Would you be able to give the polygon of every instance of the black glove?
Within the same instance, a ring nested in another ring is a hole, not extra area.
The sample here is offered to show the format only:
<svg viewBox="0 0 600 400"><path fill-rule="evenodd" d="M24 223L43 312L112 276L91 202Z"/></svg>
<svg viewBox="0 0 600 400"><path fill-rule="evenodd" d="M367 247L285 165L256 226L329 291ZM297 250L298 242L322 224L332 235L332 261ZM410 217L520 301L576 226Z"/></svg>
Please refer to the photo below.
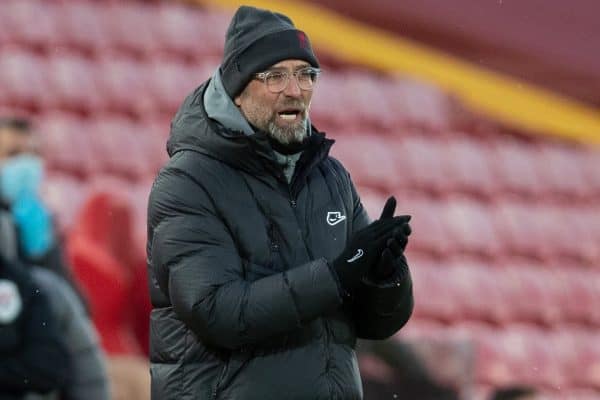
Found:
<svg viewBox="0 0 600 400"><path fill-rule="evenodd" d="M381 218L355 233L350 240L343 252L332 262L332 266L339 280L342 287L347 293L351 293L359 284L370 268L377 263L388 240L392 238L395 230L403 226L407 221L406 216L402 217L394 217L390 216L385 218ZM392 216L395 205L395 200L392 196L387 202L382 215L389 213L389 209L392 208Z"/></svg>
<svg viewBox="0 0 600 400"><path fill-rule="evenodd" d="M408 241L408 237L412 231L408 222L412 219L410 215L400 216L406 221L402 225L394 230L393 237L387 240L386 247L383 251L380 259L371 272L371 276L374 280L379 281L390 278L393 274L396 268L396 259L402 257ZM392 218L395 210L396 202L392 196L386 204L379 220Z"/></svg>

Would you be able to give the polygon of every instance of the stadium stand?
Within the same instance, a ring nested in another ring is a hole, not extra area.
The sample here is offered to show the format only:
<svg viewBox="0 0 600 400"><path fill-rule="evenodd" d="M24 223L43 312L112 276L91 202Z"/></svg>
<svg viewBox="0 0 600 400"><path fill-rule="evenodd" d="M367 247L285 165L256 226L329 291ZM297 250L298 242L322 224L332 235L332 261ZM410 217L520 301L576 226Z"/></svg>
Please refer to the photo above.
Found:
<svg viewBox="0 0 600 400"><path fill-rule="evenodd" d="M585 399L600 398L600 193L600 149L503 132L501 128L483 134L472 125L455 123L456 102L436 87L420 82L389 77L352 67L326 68L313 101L312 120L339 140L332 152L347 165L372 216L376 216L389 192L396 195L401 213L412 214L414 232L409 251L415 286L416 308L414 318L396 339L434 338L438 340L467 339L475 348L474 384L465 391L480 399L494 387L517 382L534 385L551 398ZM228 15L174 2L123 2L3 0L0 13L0 111L32 115L42 138L42 149L49 171L44 193L66 238L73 272L90 301L92 314L106 351L112 354L142 354L147 351L147 325L143 319L130 324L133 309L147 314L144 259L146 202L153 176L167 158L165 147L170 119L185 95L207 77L218 64Z"/></svg>

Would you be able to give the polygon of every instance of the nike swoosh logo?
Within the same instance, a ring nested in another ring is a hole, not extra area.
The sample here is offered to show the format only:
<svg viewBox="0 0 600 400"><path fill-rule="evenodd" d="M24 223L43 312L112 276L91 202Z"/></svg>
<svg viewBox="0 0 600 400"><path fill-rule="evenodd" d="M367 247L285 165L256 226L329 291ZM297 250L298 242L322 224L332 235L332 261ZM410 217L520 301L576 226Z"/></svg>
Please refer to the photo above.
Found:
<svg viewBox="0 0 600 400"><path fill-rule="evenodd" d="M330 226L334 226L343 221L346 219L346 216L342 215L341 212L337 211L339 212L328 212L326 220L327 222Z"/></svg>
<svg viewBox="0 0 600 400"><path fill-rule="evenodd" d="M346 261L349 263L351 263L357 260L363 256L364 255L364 251L362 249L358 249L356 254L351 258Z"/></svg>

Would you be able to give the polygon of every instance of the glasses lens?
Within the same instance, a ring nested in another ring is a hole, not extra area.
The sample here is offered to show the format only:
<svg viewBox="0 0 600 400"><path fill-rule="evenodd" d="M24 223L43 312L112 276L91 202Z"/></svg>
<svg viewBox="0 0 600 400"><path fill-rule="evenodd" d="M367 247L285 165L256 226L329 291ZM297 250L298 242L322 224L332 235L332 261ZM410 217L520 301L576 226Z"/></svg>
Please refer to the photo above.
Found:
<svg viewBox="0 0 600 400"><path fill-rule="evenodd" d="M287 73L283 72L272 71L267 73L266 79L266 83L269 90L276 93L284 90L288 80L288 76Z"/></svg>
<svg viewBox="0 0 600 400"><path fill-rule="evenodd" d="M299 87L304 90L311 90L313 87L317 79L318 73L317 71L311 68L306 68L308 69L301 70L297 72L297 78Z"/></svg>

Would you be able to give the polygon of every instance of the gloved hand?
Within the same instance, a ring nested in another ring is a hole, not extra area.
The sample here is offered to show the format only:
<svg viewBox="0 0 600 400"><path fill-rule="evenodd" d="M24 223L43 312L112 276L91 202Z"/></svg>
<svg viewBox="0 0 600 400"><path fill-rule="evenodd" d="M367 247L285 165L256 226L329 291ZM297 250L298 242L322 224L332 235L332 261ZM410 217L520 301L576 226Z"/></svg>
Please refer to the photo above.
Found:
<svg viewBox="0 0 600 400"><path fill-rule="evenodd" d="M390 278L393 274L396 268L396 259L402 257L408 241L408 237L412 231L408 222L412 219L410 215L400 216L405 221L402 225L394 230L392 238L388 239L385 248L382 253L379 261L372 270L370 275L374 280L379 281ZM382 213L380 219L392 219L395 210L396 202L393 196L386 204Z"/></svg>
<svg viewBox="0 0 600 400"><path fill-rule="evenodd" d="M390 216L385 218L381 218L355 233L350 240L343 252L332 263L332 267L336 273L342 287L346 292L351 293L359 284L370 268L377 263L388 240L392 238L394 230L403 226L406 221L406 217L396 217ZM386 203L382 215L389 213L390 206L392 215L395 208L395 199L391 196Z"/></svg>

